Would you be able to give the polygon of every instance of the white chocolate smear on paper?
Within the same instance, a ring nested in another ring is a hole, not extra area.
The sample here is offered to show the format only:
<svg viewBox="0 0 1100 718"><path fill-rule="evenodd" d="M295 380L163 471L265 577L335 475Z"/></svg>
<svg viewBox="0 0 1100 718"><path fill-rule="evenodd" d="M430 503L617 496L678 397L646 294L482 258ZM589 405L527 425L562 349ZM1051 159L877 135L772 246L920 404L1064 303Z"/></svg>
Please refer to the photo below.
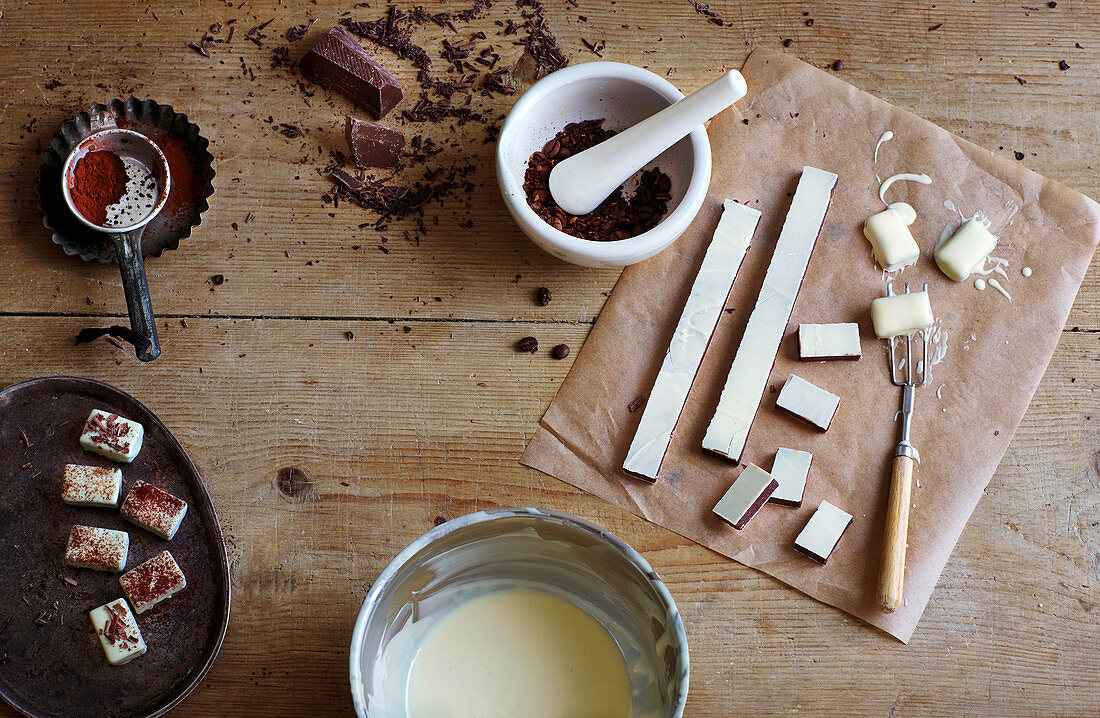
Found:
<svg viewBox="0 0 1100 718"><path fill-rule="evenodd" d="M806 166L800 179L767 270L761 290L747 324L716 409L703 439L703 448L736 461L740 459L764 392L808 265L830 203L837 178L836 174Z"/></svg>
<svg viewBox="0 0 1100 718"><path fill-rule="evenodd" d="M650 394L623 466L628 473L655 481L696 374L731 290L760 218L760 212L727 199L723 204L723 211L690 292Z"/></svg>

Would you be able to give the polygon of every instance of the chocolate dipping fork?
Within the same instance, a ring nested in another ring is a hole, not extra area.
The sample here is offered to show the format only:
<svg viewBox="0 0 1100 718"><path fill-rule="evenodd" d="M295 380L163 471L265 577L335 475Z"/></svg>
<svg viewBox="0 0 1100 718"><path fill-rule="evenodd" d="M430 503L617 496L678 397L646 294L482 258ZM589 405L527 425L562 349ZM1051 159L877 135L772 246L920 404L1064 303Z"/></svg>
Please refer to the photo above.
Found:
<svg viewBox="0 0 1100 718"><path fill-rule="evenodd" d="M878 600L882 611L889 613L898 609L902 603L912 478L915 466L919 461L919 453L910 441L910 435L916 388L924 385L929 381L928 338L926 329L920 329L903 337L890 337L891 380L894 385L902 387L901 420L901 438L896 448L892 468L883 550L883 555L878 590ZM913 362L913 345L915 336L919 336L920 348L919 362ZM899 365L900 340L905 342L904 366ZM888 285L888 297L893 295L892 285ZM909 284L905 291L909 294Z"/></svg>

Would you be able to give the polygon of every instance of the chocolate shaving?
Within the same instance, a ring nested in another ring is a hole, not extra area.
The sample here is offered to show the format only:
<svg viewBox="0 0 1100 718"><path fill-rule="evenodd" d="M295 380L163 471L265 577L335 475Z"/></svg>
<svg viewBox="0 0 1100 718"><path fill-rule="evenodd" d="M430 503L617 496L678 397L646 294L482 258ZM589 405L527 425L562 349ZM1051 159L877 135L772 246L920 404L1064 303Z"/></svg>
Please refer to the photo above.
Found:
<svg viewBox="0 0 1100 718"><path fill-rule="evenodd" d="M707 18L708 22L720 26L724 26L724 21L720 15L715 11L711 9L709 5L698 1L699 0L688 0L698 14L702 15Z"/></svg>

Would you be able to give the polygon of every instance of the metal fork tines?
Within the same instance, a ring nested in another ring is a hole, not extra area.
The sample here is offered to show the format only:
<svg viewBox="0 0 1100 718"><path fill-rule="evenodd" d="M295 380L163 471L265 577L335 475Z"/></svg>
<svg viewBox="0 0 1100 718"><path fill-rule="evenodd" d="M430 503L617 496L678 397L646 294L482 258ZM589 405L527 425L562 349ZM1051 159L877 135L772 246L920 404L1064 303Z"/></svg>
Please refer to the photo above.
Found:
<svg viewBox="0 0 1100 718"><path fill-rule="evenodd" d="M921 329L907 335L895 337L890 340L891 382L903 388L901 415L902 422L901 437L895 456L907 456L919 462L919 454L910 441L910 431L913 413L915 388L927 384L930 377L930 369L928 359L928 334L926 329ZM913 344L919 341L919 361L914 361ZM888 297L894 294L892 285L887 285ZM904 341L904 357L899 357L902 352L901 345ZM911 292L907 282L905 289L906 293ZM923 290L927 292L927 284L923 284Z"/></svg>

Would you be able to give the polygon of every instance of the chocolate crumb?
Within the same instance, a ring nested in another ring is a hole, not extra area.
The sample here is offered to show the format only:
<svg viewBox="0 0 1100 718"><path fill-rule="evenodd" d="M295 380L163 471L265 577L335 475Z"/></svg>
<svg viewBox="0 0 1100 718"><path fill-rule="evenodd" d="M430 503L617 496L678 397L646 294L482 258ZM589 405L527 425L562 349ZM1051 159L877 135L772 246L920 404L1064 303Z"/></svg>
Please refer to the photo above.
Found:
<svg viewBox="0 0 1100 718"><path fill-rule="evenodd" d="M930 32L935 31L943 27L944 23L938 23L929 27L928 30Z"/></svg>
<svg viewBox="0 0 1100 718"><path fill-rule="evenodd" d="M569 355L570 351L569 347L565 344L558 344L551 351L551 355L554 359L559 360L566 358Z"/></svg>
<svg viewBox="0 0 1100 718"><path fill-rule="evenodd" d="M433 521L434 526L440 526L448 520L442 516L436 516Z"/></svg>
<svg viewBox="0 0 1100 718"><path fill-rule="evenodd" d="M637 411L645 402L646 398L643 396L639 396L632 400L628 406L628 411L632 413Z"/></svg>
<svg viewBox="0 0 1100 718"><path fill-rule="evenodd" d="M225 280L224 275L220 274L215 274L210 277L209 282L214 286L219 286L223 284Z"/></svg>
<svg viewBox="0 0 1100 718"><path fill-rule="evenodd" d="M538 342L536 338L532 336L527 336L519 339L515 346L517 352L526 353L535 353L538 349Z"/></svg>
<svg viewBox="0 0 1100 718"><path fill-rule="evenodd" d="M782 40L782 46L788 48L792 46L793 44L793 39L789 38Z"/></svg>
<svg viewBox="0 0 1100 718"><path fill-rule="evenodd" d="M1058 62L1058 69L1064 71L1070 69L1071 66L1063 59Z"/></svg>
<svg viewBox="0 0 1100 718"><path fill-rule="evenodd" d="M1024 85L1028 82L1023 78L1015 74L1014 78L1020 85Z"/></svg>
<svg viewBox="0 0 1100 718"><path fill-rule="evenodd" d="M1019 151L1015 151L1014 154L1016 160L1022 160L1026 157L1024 153Z"/></svg>
<svg viewBox="0 0 1100 718"><path fill-rule="evenodd" d="M743 117L742 122L745 125L749 125L749 121L750 122L748 118L744 118Z"/></svg>
<svg viewBox="0 0 1100 718"><path fill-rule="evenodd" d="M539 287L536 292L536 300L540 306L547 306L551 301L552 296L550 290L545 287Z"/></svg>
<svg viewBox="0 0 1100 718"><path fill-rule="evenodd" d="M844 65L843 61L838 59L839 60L834 61L831 66L834 71L840 71L844 69Z"/></svg>
<svg viewBox="0 0 1100 718"><path fill-rule="evenodd" d="M352 341L354 338L354 333L350 330L346 331L345 331L344 335L347 341Z"/></svg>
<svg viewBox="0 0 1100 718"><path fill-rule="evenodd" d="M1057 2L1054 0L1052 0L1047 4L1049 8L1053 9L1057 7Z"/></svg>
<svg viewBox="0 0 1100 718"><path fill-rule="evenodd" d="M814 19L810 18L810 19L805 20L805 25L808 27L813 27L814 25Z"/></svg>

